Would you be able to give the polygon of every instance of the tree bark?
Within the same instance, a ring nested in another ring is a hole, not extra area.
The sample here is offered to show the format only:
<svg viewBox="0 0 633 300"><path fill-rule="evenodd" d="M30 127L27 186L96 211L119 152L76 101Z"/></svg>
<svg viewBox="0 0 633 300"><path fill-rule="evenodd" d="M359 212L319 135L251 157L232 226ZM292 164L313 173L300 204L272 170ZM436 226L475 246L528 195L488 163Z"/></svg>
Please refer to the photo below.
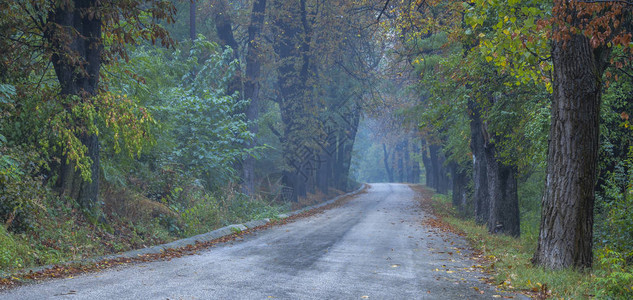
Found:
<svg viewBox="0 0 633 300"><path fill-rule="evenodd" d="M445 160L444 156L441 152L440 146L436 145L430 145L429 148L430 159L433 166L433 174L435 186L433 186L439 194L447 194L451 183L444 165Z"/></svg>
<svg viewBox="0 0 633 300"><path fill-rule="evenodd" d="M458 163L452 162L450 165L451 172L453 180L452 181L452 204L461 214L466 214L467 203L468 193L467 185L468 181L468 176L466 172Z"/></svg>
<svg viewBox="0 0 633 300"><path fill-rule="evenodd" d="M250 23L248 29L248 46L246 58L246 76L244 84L244 99L250 99L249 105L246 111L246 116L249 123L249 130L255 137L253 141L246 146L252 149L257 145L257 137L259 130L257 122L259 118L260 104L259 92L260 86L261 60L262 50L260 46L261 41L260 38L264 23L266 6L266 0L255 0L252 7ZM255 191L255 158L251 156L247 156L242 163L242 170L243 192L249 195L253 195Z"/></svg>
<svg viewBox="0 0 633 300"><path fill-rule="evenodd" d="M479 105L473 100L469 100L468 104L470 112L469 111L471 134L471 144L470 144L473 155L473 196L475 220L478 224L486 224L489 218L489 206L490 202L488 188L488 175L486 158L484 146L485 141L482 130L483 126Z"/></svg>
<svg viewBox="0 0 633 300"><path fill-rule="evenodd" d="M389 160L389 153L387 150L386 144L384 143L382 143L383 149L383 161L386 173L387 173L389 182L394 182L394 176L392 168L390 167Z"/></svg>
<svg viewBox="0 0 633 300"><path fill-rule="evenodd" d="M404 158L403 160L404 154L404 150L403 143L401 142L399 143L398 143L394 152L397 158L396 159L397 163L398 175L399 182L401 183L405 182L406 178L405 177L405 171Z"/></svg>
<svg viewBox="0 0 633 300"><path fill-rule="evenodd" d="M233 52L233 57L235 60L239 60L239 47L233 33L233 28L232 19L230 13L230 7L226 0L215 0L213 3L213 7L212 12L218 37L224 46L227 46L231 48ZM239 69L229 83L227 94L231 95L241 91L241 77Z"/></svg>
<svg viewBox="0 0 633 300"><path fill-rule="evenodd" d="M275 51L279 58L278 76L280 97L278 101L282 120L284 128L282 149L286 170L283 177L283 184L290 188L298 189L300 195L313 187L305 185L314 183L313 173L309 166L314 163L313 159L315 150L311 146L311 138L314 134L314 116L312 112L316 110L309 88L310 72L310 38L308 25L306 19L307 14L305 0L287 2L289 1L273 1L275 11L279 13L274 21L276 31L274 35L277 39L274 44ZM304 178L303 182L295 180L299 175Z"/></svg>
<svg viewBox="0 0 633 300"><path fill-rule="evenodd" d="M349 182L349 173L351 166L352 157L355 140L357 133L361 115L361 107L355 101L348 114L345 115L347 127L342 129L340 133L338 151L342 152L340 163L340 174L338 175L337 185L340 190L347 191L351 188L348 184Z"/></svg>
<svg viewBox="0 0 633 300"><path fill-rule="evenodd" d="M57 4L57 6L49 12L49 23L45 31L45 37L50 44L53 51L51 60L61 88L60 96L65 97L76 96L82 101L88 101L97 94L101 61L102 44L101 37L102 24L98 10L101 2L96 0L80 1L76 0ZM93 209L97 202L99 185L99 144L98 137L94 134L84 132L79 134L78 138L87 149L87 155L92 161L90 168L91 172L91 180L84 180L76 167L76 162L71 161L63 154L59 185L61 195L76 199L81 206L88 209ZM67 107L69 111L73 108Z"/></svg>
<svg viewBox="0 0 633 300"><path fill-rule="evenodd" d="M488 192L490 197L489 206L488 231L494 234L505 234L517 237L520 235L520 223L518 201L516 171L516 167L505 164L499 159L495 144L489 141L485 146L485 152L488 175Z"/></svg>
<svg viewBox="0 0 633 300"><path fill-rule="evenodd" d="M427 187L435 188L433 164L432 165L431 160L429 154L429 150L426 142L423 138L421 141L422 146L421 153L423 163L425 170L425 183Z"/></svg>
<svg viewBox="0 0 633 300"><path fill-rule="evenodd" d="M420 175L421 171L420 168L419 161L415 159L412 159L412 183L416 183L416 184L420 183ZM417 144L413 140L411 144L412 146L412 150L414 154L416 154L420 152L420 150Z"/></svg>
<svg viewBox="0 0 633 300"><path fill-rule="evenodd" d="M537 249L532 263L551 269L574 268L590 268L592 263L594 193L598 155L599 119L602 86L601 80L606 63L607 49L593 49L588 38L574 33L569 39L554 41L552 50L553 66L553 99L551 107L551 124L545 192L542 202L542 214ZM579 22L573 9L559 11L558 18L564 18L561 14L568 14L573 22ZM555 2L555 6L563 4Z"/></svg>

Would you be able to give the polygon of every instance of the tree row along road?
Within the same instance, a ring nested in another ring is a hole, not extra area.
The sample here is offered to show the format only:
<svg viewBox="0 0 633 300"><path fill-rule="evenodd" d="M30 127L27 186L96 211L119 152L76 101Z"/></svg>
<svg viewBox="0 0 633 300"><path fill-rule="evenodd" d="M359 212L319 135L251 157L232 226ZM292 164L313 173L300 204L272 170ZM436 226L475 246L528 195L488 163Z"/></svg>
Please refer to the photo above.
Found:
<svg viewBox="0 0 633 300"><path fill-rule="evenodd" d="M14 289L0 295L2 299L272 299L457 299L491 298L495 291L479 281L483 275L472 265L477 264L467 257L466 243L457 236L439 232L423 225L424 214L415 198L415 193L407 185L393 184L372 184L367 193L361 194L338 208L248 236L243 240L225 244L196 254L171 260L138 264L61 280L55 280Z"/></svg>

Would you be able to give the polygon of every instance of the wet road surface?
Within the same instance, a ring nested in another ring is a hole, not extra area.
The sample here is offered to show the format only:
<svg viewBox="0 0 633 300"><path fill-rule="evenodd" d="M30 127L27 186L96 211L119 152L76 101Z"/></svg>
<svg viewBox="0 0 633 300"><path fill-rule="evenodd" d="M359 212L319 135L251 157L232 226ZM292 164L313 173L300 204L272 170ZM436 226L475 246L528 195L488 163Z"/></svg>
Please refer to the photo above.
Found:
<svg viewBox="0 0 633 300"><path fill-rule="evenodd" d="M247 236L242 240L201 251L197 254L164 261L137 264L79 276L70 279L54 280L18 288L0 294L0 299L477 299L490 299L496 292L478 279L483 276L476 268L470 268L476 263L467 257L466 242L456 236L439 232L422 224L425 215L414 198L415 193L405 184L372 184L367 191L341 206L313 216Z"/></svg>

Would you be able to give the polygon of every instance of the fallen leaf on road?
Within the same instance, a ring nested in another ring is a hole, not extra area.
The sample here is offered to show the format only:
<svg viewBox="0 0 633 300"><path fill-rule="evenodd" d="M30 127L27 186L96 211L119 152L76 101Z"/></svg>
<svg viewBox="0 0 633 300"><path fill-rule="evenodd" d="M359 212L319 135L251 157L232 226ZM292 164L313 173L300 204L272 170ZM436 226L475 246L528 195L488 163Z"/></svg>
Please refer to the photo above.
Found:
<svg viewBox="0 0 633 300"><path fill-rule="evenodd" d="M363 299L367 299L370 297L366 295L365 295L360 297Z"/></svg>

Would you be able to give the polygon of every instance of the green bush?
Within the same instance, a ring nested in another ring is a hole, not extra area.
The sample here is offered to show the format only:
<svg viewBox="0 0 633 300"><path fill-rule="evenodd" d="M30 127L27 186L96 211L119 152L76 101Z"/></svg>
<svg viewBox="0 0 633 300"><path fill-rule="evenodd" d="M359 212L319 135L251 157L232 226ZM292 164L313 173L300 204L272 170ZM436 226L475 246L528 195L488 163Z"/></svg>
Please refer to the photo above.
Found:
<svg viewBox="0 0 633 300"><path fill-rule="evenodd" d="M633 268L626 266L626 262L622 254L607 247L605 247L596 251L595 259L597 264L595 273L596 277L594 283L596 290L595 294L597 298L620 299L633 299Z"/></svg>
<svg viewBox="0 0 633 300"><path fill-rule="evenodd" d="M36 214L36 210L42 207L41 201L45 196L47 192L42 183L42 179L36 174L38 169L37 162L39 158L34 152L18 148L0 147L0 156L0 220L10 231L23 232L32 226L33 218Z"/></svg>
<svg viewBox="0 0 633 300"><path fill-rule="evenodd" d="M217 228L220 223L221 215L217 201L211 195L201 195L192 206L184 210L181 214L181 218L184 224L184 236L191 236L207 232Z"/></svg>
<svg viewBox="0 0 633 300"><path fill-rule="evenodd" d="M24 264L22 257L26 257L30 254L27 247L15 241L11 234L8 233L5 227L0 225L0 269L4 270L18 268L22 267Z"/></svg>

